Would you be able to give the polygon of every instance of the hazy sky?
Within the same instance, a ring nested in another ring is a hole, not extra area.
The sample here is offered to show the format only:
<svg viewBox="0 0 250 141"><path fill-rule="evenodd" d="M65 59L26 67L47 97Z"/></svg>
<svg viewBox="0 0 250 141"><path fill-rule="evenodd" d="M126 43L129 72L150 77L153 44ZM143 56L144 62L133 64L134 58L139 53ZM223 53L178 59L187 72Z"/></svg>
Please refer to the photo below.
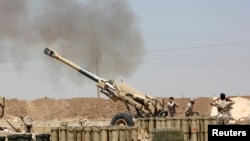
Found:
<svg viewBox="0 0 250 141"><path fill-rule="evenodd" d="M1 95L9 99L14 98L29 100L46 97L55 98L97 97L97 90L94 82L58 61L43 54L44 47L49 47L55 49L63 56L90 71L96 72L106 79L116 79L119 83L121 78L135 88L151 96L164 97L211 97L223 92L229 95L250 95L250 8L250 1L245 0L239 1L234 0L180 1L159 0L155 1L131 0L108 0L104 2L99 0L88 0L84 2L73 0L69 2L56 0L52 2L45 0L35 3L30 0L21 0L17 2L8 2L8 0L0 0L0 79Z"/></svg>

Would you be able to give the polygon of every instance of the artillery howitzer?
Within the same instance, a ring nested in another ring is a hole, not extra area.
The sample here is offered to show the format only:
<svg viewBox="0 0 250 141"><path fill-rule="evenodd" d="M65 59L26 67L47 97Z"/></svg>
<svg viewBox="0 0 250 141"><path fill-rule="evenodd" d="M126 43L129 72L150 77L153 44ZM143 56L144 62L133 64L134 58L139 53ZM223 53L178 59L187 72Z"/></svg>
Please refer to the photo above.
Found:
<svg viewBox="0 0 250 141"><path fill-rule="evenodd" d="M110 98L114 101L115 101L119 100L124 102L128 110L129 114L125 113L121 113L117 114L113 117L111 121L111 125L116 125L123 124L129 126L133 126L134 124L134 119L141 117L163 117L167 116L168 112L164 110L164 107L163 100L158 99L155 97L146 95L132 87L127 84L123 81L119 84L114 80L106 80L97 76L94 74L84 69L70 61L64 58L56 52L53 50L49 48L45 48L44 53L51 57L56 59L66 64L97 83L98 84L96 84L100 91L101 92ZM130 106L134 107L137 113L133 115L131 111Z"/></svg>

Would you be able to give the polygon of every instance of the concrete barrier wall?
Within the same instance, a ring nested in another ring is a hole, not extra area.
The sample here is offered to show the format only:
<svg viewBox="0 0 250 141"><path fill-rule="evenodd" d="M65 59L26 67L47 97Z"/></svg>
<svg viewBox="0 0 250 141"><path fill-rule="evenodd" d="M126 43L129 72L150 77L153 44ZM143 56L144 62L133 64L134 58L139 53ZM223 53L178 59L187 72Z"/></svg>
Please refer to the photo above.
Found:
<svg viewBox="0 0 250 141"><path fill-rule="evenodd" d="M83 126L85 127L77 126L63 126L61 127L57 127L51 128L51 141L137 141L138 139L138 127L110 126Z"/></svg>
<svg viewBox="0 0 250 141"><path fill-rule="evenodd" d="M55 127L51 128L51 141L135 141L139 140L137 135L140 134L138 129L146 129L152 139L155 132L159 129L170 129L181 130L183 133L184 141L207 141L208 135L207 137L208 125L211 124L216 124L216 118L212 117L178 117L172 118L168 117L164 118L158 118L151 117L147 118L140 118L134 127L114 126L70 126L64 125L60 127Z"/></svg>
<svg viewBox="0 0 250 141"><path fill-rule="evenodd" d="M150 136L153 136L154 132L158 130L156 129L171 129L183 131L184 141L207 141L208 136L207 133L208 129L208 125L211 125L216 124L216 118L214 117L176 117L172 118L168 117L164 118L156 118L151 117L147 118L142 118L137 120L139 120L137 125L139 126L141 123L142 128L147 128L149 132Z"/></svg>
<svg viewBox="0 0 250 141"><path fill-rule="evenodd" d="M140 136L142 133L141 129L149 134L149 140L158 135L159 138L166 137L166 134L173 136L176 132L173 133L169 131L180 131L184 141L208 141L208 125L216 125L216 117L178 117L172 118L168 117L164 118L156 117L158 118L152 117L147 118L139 118L136 123L134 127L120 126L82 126L78 125L72 126L68 126L68 123L61 123L61 127L51 127L48 133L46 128L46 136L41 136L38 134L40 140L47 141L49 137L50 141L141 141ZM1 135L5 137L5 141L9 140L7 136L11 134L3 132ZM250 121L244 121L240 121L236 124L250 124ZM45 132L45 130L41 130L39 127L39 131ZM51 136L47 136L47 132L49 135ZM157 139L152 141L158 141Z"/></svg>

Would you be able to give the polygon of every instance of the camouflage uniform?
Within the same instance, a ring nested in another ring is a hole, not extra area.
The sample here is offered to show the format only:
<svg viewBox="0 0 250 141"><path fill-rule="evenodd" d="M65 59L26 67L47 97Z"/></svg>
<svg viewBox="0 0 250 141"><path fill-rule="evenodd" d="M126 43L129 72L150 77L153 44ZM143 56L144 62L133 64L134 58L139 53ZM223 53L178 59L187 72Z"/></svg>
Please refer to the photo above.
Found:
<svg viewBox="0 0 250 141"><path fill-rule="evenodd" d="M232 105L236 103L235 102L231 100L229 100L223 99L225 100L216 100L211 103L211 105L217 107L218 114L217 117L218 117L217 120L217 124L221 125L228 124L230 119L232 119L230 110L232 109Z"/></svg>

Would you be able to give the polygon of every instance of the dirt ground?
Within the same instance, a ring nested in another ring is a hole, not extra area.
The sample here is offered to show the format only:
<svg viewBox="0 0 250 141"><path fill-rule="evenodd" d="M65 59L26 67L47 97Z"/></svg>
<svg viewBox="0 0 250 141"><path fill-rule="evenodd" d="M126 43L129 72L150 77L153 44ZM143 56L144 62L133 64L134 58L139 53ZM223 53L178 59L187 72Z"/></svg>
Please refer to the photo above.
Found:
<svg viewBox="0 0 250 141"><path fill-rule="evenodd" d="M32 101L23 100L15 99L5 99L5 111L4 117L1 118L1 126L8 126L8 124L4 124L7 120L15 125L20 123L20 116L25 117L29 116L33 118L34 122L38 123L41 122L49 124L57 123L67 121L82 121L86 120L91 121L105 121L109 123L114 115L121 112L128 112L125 105L122 101L115 102L110 99L96 98L83 98L61 99L56 99L45 97L44 98L36 99ZM209 104L212 100L212 98L204 97L197 98L194 106L194 110L200 113L201 116L209 116L212 108ZM184 108L188 102L190 98L176 98L175 102L179 104L177 111L178 116L183 116ZM168 100L168 98L163 98L166 103ZM246 97L250 99L250 96ZM133 109L133 107L130 108Z"/></svg>

